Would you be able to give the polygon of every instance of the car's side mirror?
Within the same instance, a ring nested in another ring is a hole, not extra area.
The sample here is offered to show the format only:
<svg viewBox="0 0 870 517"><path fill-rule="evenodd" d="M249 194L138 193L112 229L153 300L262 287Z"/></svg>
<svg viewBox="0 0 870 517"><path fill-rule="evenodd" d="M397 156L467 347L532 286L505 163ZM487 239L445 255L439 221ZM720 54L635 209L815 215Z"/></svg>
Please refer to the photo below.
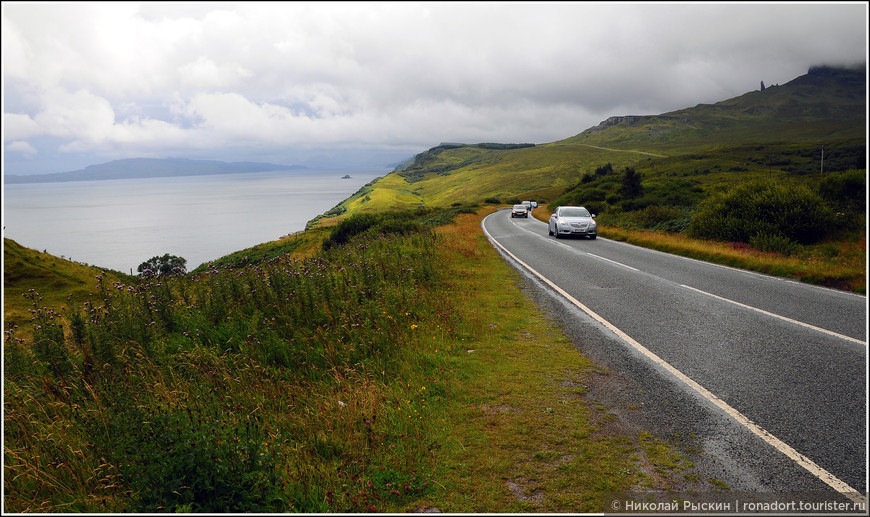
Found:
<svg viewBox="0 0 870 517"><path fill-rule="evenodd" d="M596 218L596 214L591 214L592 219L593 218Z"/></svg>

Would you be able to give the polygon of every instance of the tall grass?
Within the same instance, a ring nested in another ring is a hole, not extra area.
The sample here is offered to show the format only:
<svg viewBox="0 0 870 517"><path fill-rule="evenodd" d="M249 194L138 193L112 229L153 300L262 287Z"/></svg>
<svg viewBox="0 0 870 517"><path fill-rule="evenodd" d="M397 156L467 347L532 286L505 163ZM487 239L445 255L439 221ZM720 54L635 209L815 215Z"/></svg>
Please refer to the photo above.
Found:
<svg viewBox="0 0 870 517"><path fill-rule="evenodd" d="M451 312L450 297L438 292L437 239L431 228L404 235L367 235L330 248L305 261L286 255L249 267L218 269L178 278L152 278L128 285L96 276L96 295L81 305L58 312L45 307L38 292L30 291L32 339L9 329L5 335L5 509L11 512L314 512L379 511L396 508L431 488L426 477L438 428L427 418L430 406L449 389L436 373L441 357L454 351L452 336L462 324Z"/></svg>
<svg viewBox="0 0 870 517"><path fill-rule="evenodd" d="M684 234L638 229L631 229L615 226L599 227L599 233L602 237L617 240L674 254L797 280L808 283L851 291L862 294L866 294L866 239L823 242L803 247L788 256L780 252L758 250L745 243L712 241L692 238Z"/></svg>

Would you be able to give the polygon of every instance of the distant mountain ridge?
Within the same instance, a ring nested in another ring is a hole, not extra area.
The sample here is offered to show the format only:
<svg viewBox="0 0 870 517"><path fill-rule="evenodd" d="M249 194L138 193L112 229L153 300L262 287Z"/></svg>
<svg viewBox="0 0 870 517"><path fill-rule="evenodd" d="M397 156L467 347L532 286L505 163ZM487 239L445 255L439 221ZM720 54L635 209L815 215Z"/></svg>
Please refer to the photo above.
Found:
<svg viewBox="0 0 870 517"><path fill-rule="evenodd" d="M84 169L69 172L31 175L4 175L4 184L81 181L93 181L113 179L129 179L207 175L262 172L281 170L309 170L306 166L253 162L225 162L213 160L197 160L181 158L158 159L154 158L132 158L111 161L103 164L90 165Z"/></svg>

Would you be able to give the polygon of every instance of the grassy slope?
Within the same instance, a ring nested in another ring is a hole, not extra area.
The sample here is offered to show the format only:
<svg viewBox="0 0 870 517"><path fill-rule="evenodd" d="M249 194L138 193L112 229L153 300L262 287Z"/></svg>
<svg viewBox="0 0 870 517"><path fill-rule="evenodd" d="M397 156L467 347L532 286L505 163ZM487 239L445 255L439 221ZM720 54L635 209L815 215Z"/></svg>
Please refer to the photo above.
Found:
<svg viewBox="0 0 870 517"><path fill-rule="evenodd" d="M843 143L866 144L865 90L862 73L820 69L783 85L752 92L711 105L702 105L603 128L591 128L570 138L536 147L504 150L469 147L430 150L417 156L416 162L375 182L367 196L346 201L340 205L349 213L388 208L405 208L422 204L435 207L458 203L477 203L488 197L553 198L596 167L608 162L617 170L625 166L642 167L649 176L711 171L699 180L709 188L754 174L780 172L778 167L769 165L772 155ZM725 172L736 166L744 167L746 174L736 175Z"/></svg>
<svg viewBox="0 0 870 517"><path fill-rule="evenodd" d="M514 198L548 202L556 199L585 175L608 162L616 172L629 165L642 174L646 185L668 190L681 178L709 193L747 179L775 177L795 183L816 184L824 177L815 172L821 147L825 146L829 160L838 150L867 147L863 74L821 69L786 83L710 105L703 105L602 128L592 128L565 140L528 148L501 150L472 147L434 148L417 156L416 161L374 182L363 196L357 196L338 205L342 217L357 212L412 208L418 206L442 207L454 204L472 205L494 197L505 203ZM756 253L699 251L698 243L661 246L655 240L669 238L664 234L613 228L609 235L643 246L658 247L663 250L862 292L866 290L866 241L854 235L838 242L821 243L820 250L810 250L812 267L827 272L821 275L793 265L769 265L777 257L767 257L760 262ZM320 220L320 224L333 224L335 218ZM863 168L863 161L855 161L855 168ZM601 235L609 234L605 224Z"/></svg>
<svg viewBox="0 0 870 517"><path fill-rule="evenodd" d="M104 270L94 266L87 266L24 247L12 240L4 238L4 284L3 288L4 312L4 325L20 325L23 333L27 331L25 323L31 320L28 311L33 307L34 301L24 297L31 289L37 291L41 297L40 307L45 306L59 308L72 300L74 304L82 304L93 290L96 276L102 274ZM118 281L129 282L132 278L119 272L109 271L104 274L108 282Z"/></svg>
<svg viewBox="0 0 870 517"><path fill-rule="evenodd" d="M575 352L559 331L542 319L516 288L516 276L479 235L479 218L465 216L458 224L443 230L445 267L450 267L455 284L451 291L460 315L474 330L464 338L471 341L448 343L471 350L437 374L456 388L431 415L441 423L441 442L431 452L433 480L440 489L427 492L419 500L384 509L402 511L435 507L445 511L605 511L597 494L629 488L666 489L694 476L683 473L692 463L678 454L661 453L662 443L648 434L623 431L573 388L594 368ZM600 163L609 162L617 168L633 164L669 164L669 168L721 167L702 178L710 188L733 177L722 164L747 163L738 143L732 135L717 142L703 142L713 131L691 141L675 142L675 138L651 144L648 137L616 133L636 131L637 127L621 127L606 140L602 134L581 136L532 148L505 150L453 150L441 156L456 168L447 173L429 172L413 183L395 173L382 178L344 203L345 214L373 210L479 202L488 197L517 197L545 200L555 197ZM45 306L60 307L71 293L75 302L86 298L100 269L82 266L4 241L4 316L7 322L26 321L29 301L20 295L31 288L43 293ZM225 257L226 264L240 265L244 256L266 258L272 253L294 250L309 257L324 234L324 229L307 231L300 244L269 243ZM818 122L812 131L829 131L833 126ZM334 216L317 221L324 228L337 221ZM821 136L807 133L806 125L799 132L808 141ZM835 129L840 136L853 138L854 130ZM767 142L764 149L792 144ZM766 167L756 167L755 173L764 173ZM663 127L676 127L670 119ZM327 395L314 393L313 400Z"/></svg>
<svg viewBox="0 0 870 517"><path fill-rule="evenodd" d="M409 512L436 508L446 512L599 512L607 510L608 494L639 489L712 489L710 482L691 475L692 461L677 446L638 430L622 429L607 407L583 395L589 377L607 374L579 355L571 342L518 291L519 275L506 264L478 230L485 212L460 215L453 224L440 228L432 260L439 268L434 282L413 294L418 303L396 305L389 296L368 315L379 322L358 340L327 339L329 355L344 347L361 346L386 331L393 346L387 375L369 359L349 365L338 355L323 376L271 363L252 347L267 335L277 337L261 325L288 311L255 301L270 290L255 266L214 275L214 280L184 279L153 291L163 297L171 291L184 298L165 304L179 320L198 322L195 338L190 324L176 324L176 330L158 328L150 346L127 340L108 364L90 372L76 345L67 348L72 363L61 376L11 342L6 346L19 351L6 383L6 508L11 511L131 511L140 502L129 489L134 472L142 474L138 489L174 501L166 510L198 511L175 492L194 494L209 489L183 480L207 475L240 481L231 469L210 471L207 465L226 465L240 450L220 441L241 437L268 453L269 465L281 478L254 478L282 494L276 509L318 512ZM162 451L138 430L167 419L182 445L164 450L166 458L138 457L136 450ZM202 314L216 301L199 284L210 281L224 298L229 290L239 292L218 319L236 321L220 330L202 326ZM339 311L335 301L323 299L309 309L346 322L334 329L319 328L307 341L313 349L319 334L343 331L357 311ZM310 268L342 279L347 273L318 259L300 268L305 278ZM394 258L409 252L401 247L365 261L384 261L371 272L393 268ZM125 326L136 332L140 321L130 318L116 320L105 331ZM214 460L192 470L177 459L199 462L201 449ZM104 447L104 438L127 444L125 451ZM184 476L177 490L163 471ZM189 345L201 332L221 336ZM113 313L134 307L118 297ZM223 421L221 429L209 428L208 418ZM296 322L291 333L305 332L305 324ZM254 311L250 317L237 314L247 307ZM381 293L395 287L374 285ZM308 277L319 284L322 273ZM265 476L264 466L252 473Z"/></svg>
<svg viewBox="0 0 870 517"><path fill-rule="evenodd" d="M418 206L443 207L457 203L468 204L481 203L485 198L496 197L500 199L513 198L551 199L579 180L582 175L601 163L610 162L616 167L630 165L649 156L641 152L600 149L586 144L553 143L534 147L509 150L477 150L474 154L474 162L447 172L425 172L418 181L409 181L398 172L394 172L374 182L367 195L347 200L339 205L346 209L346 214L389 209L406 209ZM445 151L441 156L446 163L463 163L468 157L468 148ZM323 219L320 224L329 225L333 220Z"/></svg>

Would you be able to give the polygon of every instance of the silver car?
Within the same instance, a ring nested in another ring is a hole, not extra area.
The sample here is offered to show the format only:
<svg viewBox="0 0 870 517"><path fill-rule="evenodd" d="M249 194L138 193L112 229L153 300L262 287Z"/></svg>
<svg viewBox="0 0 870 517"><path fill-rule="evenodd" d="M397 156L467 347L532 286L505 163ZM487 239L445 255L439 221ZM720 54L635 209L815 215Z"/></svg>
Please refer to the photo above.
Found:
<svg viewBox="0 0 870 517"><path fill-rule="evenodd" d="M549 220L549 235L554 235L558 238L571 235L586 236L594 240L597 236L597 223L594 221L595 215L590 213L585 207L561 206L554 211Z"/></svg>

